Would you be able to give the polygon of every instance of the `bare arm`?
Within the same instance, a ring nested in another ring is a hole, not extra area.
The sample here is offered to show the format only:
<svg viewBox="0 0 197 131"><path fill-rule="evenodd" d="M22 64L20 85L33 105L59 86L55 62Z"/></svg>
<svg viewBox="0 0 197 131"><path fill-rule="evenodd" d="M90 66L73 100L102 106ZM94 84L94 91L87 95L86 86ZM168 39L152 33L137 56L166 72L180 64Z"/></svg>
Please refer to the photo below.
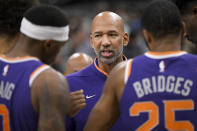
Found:
<svg viewBox="0 0 197 131"><path fill-rule="evenodd" d="M68 109L69 93L67 82L63 76L52 69L47 69L47 70L40 74L35 80L31 88L31 95L33 106L35 110L38 114L39 119L38 124L38 130L41 131L65 131L65 119L66 113Z"/></svg>
<svg viewBox="0 0 197 131"><path fill-rule="evenodd" d="M120 114L119 109L119 103L124 87L124 76L125 66L124 68L125 63L121 63L114 68L110 74L110 75L106 82L102 95L100 99L92 111L90 115L87 123L85 127L84 131L108 131L116 121L118 118Z"/></svg>

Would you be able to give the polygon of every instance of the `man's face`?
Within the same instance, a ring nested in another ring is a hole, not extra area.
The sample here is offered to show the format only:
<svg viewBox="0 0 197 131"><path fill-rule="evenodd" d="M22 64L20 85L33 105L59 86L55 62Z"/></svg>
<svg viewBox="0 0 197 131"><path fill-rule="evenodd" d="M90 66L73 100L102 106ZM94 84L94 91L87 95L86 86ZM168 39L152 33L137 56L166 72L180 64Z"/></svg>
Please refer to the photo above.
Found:
<svg viewBox="0 0 197 131"><path fill-rule="evenodd" d="M186 15L183 19L185 21L186 25L186 33L187 39L193 43L197 44L197 6L195 7L194 7L192 12L194 13Z"/></svg>
<svg viewBox="0 0 197 131"><path fill-rule="evenodd" d="M113 63L119 58L123 51L123 47L124 37L125 33L120 24L121 23L115 22L109 18L109 19L98 20L92 24L92 33L90 37L91 41L91 44L98 58L101 62L105 64L109 64Z"/></svg>
<svg viewBox="0 0 197 131"><path fill-rule="evenodd" d="M47 64L50 64L54 62L56 58L56 57L60 50L64 45L66 42L67 41L63 42L51 41L46 44L45 45L45 49L43 51L43 56L42 61Z"/></svg>

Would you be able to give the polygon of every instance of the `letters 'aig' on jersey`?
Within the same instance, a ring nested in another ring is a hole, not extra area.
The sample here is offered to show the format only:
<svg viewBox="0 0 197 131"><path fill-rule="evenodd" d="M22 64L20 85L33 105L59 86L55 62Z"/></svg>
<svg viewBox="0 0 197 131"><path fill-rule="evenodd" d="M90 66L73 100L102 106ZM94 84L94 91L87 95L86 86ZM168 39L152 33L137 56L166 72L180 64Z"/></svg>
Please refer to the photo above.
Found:
<svg viewBox="0 0 197 131"><path fill-rule="evenodd" d="M37 114L34 110L32 105L30 93L30 89L31 85L36 77L43 71L49 68L49 66L45 65L42 63L37 59L33 57L13 58L8 58L4 56L0 55L0 131L36 131L37 129L38 118Z"/></svg>
<svg viewBox="0 0 197 131"><path fill-rule="evenodd" d="M185 53L187 52L177 51L179 52L164 52L160 53L148 52L140 56L128 61L125 76L125 86L120 103L121 120L124 125L124 131L190 131L197 131L197 68L197 56Z"/></svg>

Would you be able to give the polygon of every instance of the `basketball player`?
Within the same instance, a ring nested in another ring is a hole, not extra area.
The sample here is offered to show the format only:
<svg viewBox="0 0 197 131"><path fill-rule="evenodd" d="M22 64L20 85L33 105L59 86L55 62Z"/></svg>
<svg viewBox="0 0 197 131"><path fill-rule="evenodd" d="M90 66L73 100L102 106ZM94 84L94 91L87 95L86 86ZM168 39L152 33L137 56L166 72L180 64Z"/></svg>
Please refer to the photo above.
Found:
<svg viewBox="0 0 197 131"><path fill-rule="evenodd" d="M85 68L80 71L66 76L66 78L68 81L69 87L72 93L73 92L79 90L83 90L83 92L85 96L86 105L80 112L70 119L71 125L70 123L70 127L68 124L68 129L74 131L82 131L85 125L88 118L90 112L100 97L105 82L108 75L114 66L123 61L127 59L123 56L123 46L127 45L129 40L128 33L124 32L124 24L122 18L118 15L112 12L105 11L107 12L102 12L97 15L96 16L93 20L92 25L92 32L90 36L91 45L95 52L97 56L97 57L91 65ZM113 128L117 130L119 129L115 128Z"/></svg>
<svg viewBox="0 0 197 131"><path fill-rule="evenodd" d="M59 8L52 6L42 5L31 8L25 13L21 23L19 39L18 40L15 47L8 53L4 55L0 55L0 130L3 131L55 131L53 130L61 131L65 131L65 117L68 106L69 95L68 86L65 80L64 76L54 70L46 64L50 64L54 60L56 55L68 39L68 33L69 29L67 20L63 12Z"/></svg>
<svg viewBox="0 0 197 131"><path fill-rule="evenodd" d="M195 0L174 0L174 1L178 7L182 15L183 21L185 22L186 26L186 36L188 39L189 40L194 43L197 44L197 1Z"/></svg>
<svg viewBox="0 0 197 131"><path fill-rule="evenodd" d="M197 1L195 0L172 0L177 6L179 9L181 13L183 21L184 21L186 25L186 29L185 32L186 30L185 36L187 41L185 42L189 43L193 43L191 44L189 44L189 48L190 46L191 53L193 53L197 54L197 45L196 47L197 41Z"/></svg>
<svg viewBox="0 0 197 131"><path fill-rule="evenodd" d="M40 3L36 0L0 0L0 15L1 13L0 22L0 54L9 52L15 45L15 44L18 39L18 38L20 31L20 25L24 12L32 6Z"/></svg>
<svg viewBox="0 0 197 131"><path fill-rule="evenodd" d="M178 8L171 2L164 0L156 0L149 5L144 11L141 20L144 36L148 44L150 51L142 55L128 61L120 64L113 69L106 83L102 96L91 113L84 131L108 131L119 117L122 122L122 131L184 131L193 131L197 130L197 120L196 122L197 114L196 110L197 96L197 92L196 88L197 84L197 75L196 71L197 67L197 56L189 54L180 50L181 48L181 41L184 32L180 14Z"/></svg>

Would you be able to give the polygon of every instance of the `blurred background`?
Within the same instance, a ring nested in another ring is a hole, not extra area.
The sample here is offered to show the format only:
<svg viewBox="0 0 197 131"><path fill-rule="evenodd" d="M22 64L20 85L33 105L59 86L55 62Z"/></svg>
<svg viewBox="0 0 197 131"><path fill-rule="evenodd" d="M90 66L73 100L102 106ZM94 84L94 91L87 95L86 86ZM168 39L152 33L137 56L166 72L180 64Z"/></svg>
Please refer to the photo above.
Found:
<svg viewBox="0 0 197 131"><path fill-rule="evenodd" d="M69 19L70 27L70 38L68 42L65 46L61 51L58 56L55 63L53 65L55 68L62 72L65 70L65 64L69 56L70 56L74 53L78 52L82 52L87 54L91 56L92 58L96 58L93 50L90 45L89 37L91 29L91 23L94 16L102 11L111 11L116 13L120 15L123 19L125 23L125 31L129 33L130 37L130 41L127 47L124 48L124 53L127 58L131 58L139 55L147 51L148 50L145 43L142 35L141 32L140 17L142 10L148 1L149 0L122 0L120 1L108 0L56 0L40 0L41 3L56 5L57 6L64 10L65 13Z"/></svg>

